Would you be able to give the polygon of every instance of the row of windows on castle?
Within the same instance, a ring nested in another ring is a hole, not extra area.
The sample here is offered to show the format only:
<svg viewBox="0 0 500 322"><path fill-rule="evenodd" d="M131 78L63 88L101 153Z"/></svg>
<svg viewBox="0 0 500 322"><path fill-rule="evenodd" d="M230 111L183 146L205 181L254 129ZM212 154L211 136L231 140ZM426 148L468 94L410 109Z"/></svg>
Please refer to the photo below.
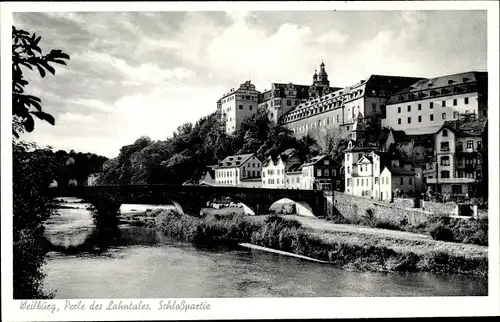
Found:
<svg viewBox="0 0 500 322"><path fill-rule="evenodd" d="M233 95L221 100L222 103L224 103L237 99L245 100L249 101L253 101L257 102L258 101L258 97L254 95Z"/></svg>
<svg viewBox="0 0 500 322"><path fill-rule="evenodd" d="M332 109L332 107L331 106L325 107L326 106L323 106L319 107L313 107L309 108L306 110L298 111L290 115L285 118L285 122L289 122L294 121L300 119L306 118L313 115L324 112L327 109ZM352 118L355 118L357 110L361 110L359 105L356 107L354 107L351 114ZM375 113L376 111L377 104L376 103L372 103L372 112ZM385 109L385 105L381 105L381 109ZM337 115L337 123L339 123L339 118ZM332 117L332 124L335 120L334 117L333 119ZM349 114L351 111L349 107L348 112Z"/></svg>

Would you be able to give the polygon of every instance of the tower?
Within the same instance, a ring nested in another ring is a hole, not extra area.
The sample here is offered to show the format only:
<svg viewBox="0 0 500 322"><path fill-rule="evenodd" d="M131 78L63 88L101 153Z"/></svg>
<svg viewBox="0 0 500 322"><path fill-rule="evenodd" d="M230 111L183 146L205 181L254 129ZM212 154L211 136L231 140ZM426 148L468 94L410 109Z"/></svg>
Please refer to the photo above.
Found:
<svg viewBox="0 0 500 322"><path fill-rule="evenodd" d="M325 69L325 65L323 61L322 62L320 66L320 71L318 75L317 76L317 83L324 86L329 86L328 74L326 73Z"/></svg>

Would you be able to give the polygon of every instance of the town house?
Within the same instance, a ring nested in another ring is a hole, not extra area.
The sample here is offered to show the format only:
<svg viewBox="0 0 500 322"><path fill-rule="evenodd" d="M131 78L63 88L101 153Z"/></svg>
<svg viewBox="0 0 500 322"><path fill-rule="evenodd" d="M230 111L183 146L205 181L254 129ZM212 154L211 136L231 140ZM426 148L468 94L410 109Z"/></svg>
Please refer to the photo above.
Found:
<svg viewBox="0 0 500 322"><path fill-rule="evenodd" d="M245 184L245 181L258 178L260 182L261 170L261 161L253 154L244 154L240 155L227 156L224 160L219 162L217 167L215 170L215 181L217 184L237 186L241 186Z"/></svg>

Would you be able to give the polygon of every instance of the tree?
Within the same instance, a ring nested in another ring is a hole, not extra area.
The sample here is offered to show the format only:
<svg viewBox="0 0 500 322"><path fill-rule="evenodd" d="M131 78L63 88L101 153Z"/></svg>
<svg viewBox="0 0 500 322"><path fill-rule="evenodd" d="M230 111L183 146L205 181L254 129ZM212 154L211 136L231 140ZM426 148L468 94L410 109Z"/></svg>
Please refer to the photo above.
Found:
<svg viewBox="0 0 500 322"><path fill-rule="evenodd" d="M44 243L44 229L43 222L53 214L55 210L52 200L44 196L43 190L48 187L54 178L55 160L55 154L49 149L40 149L36 145L13 140L13 271L13 295L15 299L51 298L53 294L46 294L43 290L42 284L44 276L42 268L47 250ZM29 82L24 78L22 66L31 70L35 67L42 78L46 76L46 70L55 75L55 69L48 63L65 64L64 59L69 59L68 55L59 50L53 50L44 55L38 45L41 39L23 30L16 29L13 25L12 32L12 100L13 136L19 139L19 134L25 131L31 132L34 128L33 115L52 124L56 123L53 116L42 111L42 106L40 98L26 93L25 88ZM61 158L62 153L57 154Z"/></svg>
<svg viewBox="0 0 500 322"><path fill-rule="evenodd" d="M65 59L70 60L69 55L59 50L52 49L48 54L44 54L38 45L42 37L37 37L35 33L31 34L25 30L18 29L12 26L12 78L12 89L13 93L12 100L13 130L13 135L19 139L19 134L25 131L32 132L34 128L34 122L33 115L40 119L48 122L54 126L55 120L53 116L43 111L40 98L26 93L24 87L28 85L28 81L24 78L22 67L26 67L32 71L35 66L43 79L48 72L55 75L55 69L49 63L66 65Z"/></svg>

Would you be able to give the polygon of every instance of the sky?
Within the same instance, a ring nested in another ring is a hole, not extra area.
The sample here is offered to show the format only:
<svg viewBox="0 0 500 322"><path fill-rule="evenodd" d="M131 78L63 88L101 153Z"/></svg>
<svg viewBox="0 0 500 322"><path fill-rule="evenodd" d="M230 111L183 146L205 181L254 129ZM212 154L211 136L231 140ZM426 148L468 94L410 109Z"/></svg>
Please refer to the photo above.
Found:
<svg viewBox="0 0 500 322"><path fill-rule="evenodd" d="M37 73L26 70L25 74L30 83L27 87L28 92L41 98L44 110L56 118L56 126L37 120L34 132L23 134L21 138L58 149L97 153L111 158L117 156L121 147L132 143L141 136L148 136L154 140L165 140L184 122L193 122L215 111L217 99L249 79L261 91L269 89L272 81L310 85L314 71L321 62L325 63L331 86L342 87L351 85L374 74L422 77L433 77L473 70L485 71L487 67L487 26L486 11L324 11L194 12L165 12L73 12L13 13L14 26L42 36L41 45L43 50L60 49L71 56L67 66L56 65L56 74L41 79Z"/></svg>

